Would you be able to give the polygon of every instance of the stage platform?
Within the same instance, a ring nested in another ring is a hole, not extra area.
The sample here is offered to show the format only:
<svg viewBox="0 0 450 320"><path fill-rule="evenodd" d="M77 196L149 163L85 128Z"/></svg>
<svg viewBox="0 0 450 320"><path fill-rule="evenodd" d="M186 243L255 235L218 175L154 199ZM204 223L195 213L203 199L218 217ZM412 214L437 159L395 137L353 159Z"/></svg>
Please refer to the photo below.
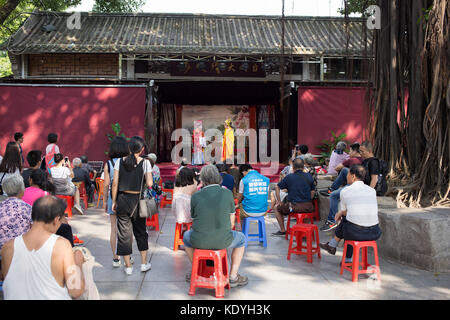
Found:
<svg viewBox="0 0 450 320"><path fill-rule="evenodd" d="M286 166L283 164L275 163L273 164L276 168L272 173L269 169L270 165L259 163L255 164L251 164L253 168L265 176L269 178L271 183L277 183L279 179L279 172ZM169 180L174 181L175 179L176 170L179 168L179 165L169 162L164 162L162 163L157 163L158 168L159 167L162 180L165 181ZM202 166L198 166L188 165L189 168L193 168L195 167L201 169Z"/></svg>

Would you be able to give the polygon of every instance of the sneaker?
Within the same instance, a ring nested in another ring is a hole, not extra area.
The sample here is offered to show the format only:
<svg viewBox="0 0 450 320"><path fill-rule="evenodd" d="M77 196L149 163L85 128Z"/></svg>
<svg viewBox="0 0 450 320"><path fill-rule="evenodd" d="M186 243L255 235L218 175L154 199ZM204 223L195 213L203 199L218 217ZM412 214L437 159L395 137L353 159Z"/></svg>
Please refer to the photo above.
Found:
<svg viewBox="0 0 450 320"><path fill-rule="evenodd" d="M285 236L286 234L286 232L283 232L279 231L271 234L273 235L271 236Z"/></svg>
<svg viewBox="0 0 450 320"><path fill-rule="evenodd" d="M127 275L132 275L133 272L133 268L131 267L127 268L129 267L125 267L124 270Z"/></svg>
<svg viewBox="0 0 450 320"><path fill-rule="evenodd" d="M119 259L113 259L113 260L112 264L114 268L116 268L120 267L121 263L120 257Z"/></svg>
<svg viewBox="0 0 450 320"><path fill-rule="evenodd" d="M231 288L239 286L244 286L248 284L248 278L246 276L242 276L238 274L236 278L237 279L232 280L230 277L229 283Z"/></svg>
<svg viewBox="0 0 450 320"><path fill-rule="evenodd" d="M333 255L335 255L336 251L336 248L330 246L328 242L326 243L319 243L320 248L324 249L325 250L330 254Z"/></svg>
<svg viewBox="0 0 450 320"><path fill-rule="evenodd" d="M329 197L333 190L332 190L329 186L327 190L323 190L319 192L320 194L324 196Z"/></svg>
<svg viewBox="0 0 450 320"><path fill-rule="evenodd" d="M81 245L85 242L84 241L79 239L78 237L74 235L73 237L73 241L75 246L77 245Z"/></svg>
<svg viewBox="0 0 450 320"><path fill-rule="evenodd" d="M82 215L84 214L84 213L81 207L77 204L73 206L75 207L74 208Z"/></svg>
<svg viewBox="0 0 450 320"><path fill-rule="evenodd" d="M151 263L149 262L145 264L141 264L141 272L146 272L151 269Z"/></svg>
<svg viewBox="0 0 450 320"><path fill-rule="evenodd" d="M325 231L326 232L331 230L337 227L338 224L335 222L329 222L327 221L320 229L321 231Z"/></svg>

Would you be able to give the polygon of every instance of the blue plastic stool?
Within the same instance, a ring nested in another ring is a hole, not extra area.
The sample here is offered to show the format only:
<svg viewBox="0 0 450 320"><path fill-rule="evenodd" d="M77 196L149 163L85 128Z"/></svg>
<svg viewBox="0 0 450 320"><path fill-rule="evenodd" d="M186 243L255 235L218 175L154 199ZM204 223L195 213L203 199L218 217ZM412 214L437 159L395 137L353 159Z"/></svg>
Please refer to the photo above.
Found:
<svg viewBox="0 0 450 320"><path fill-rule="evenodd" d="M0 292L2 292L2 287L3 283L4 282L0 281Z"/></svg>
<svg viewBox="0 0 450 320"><path fill-rule="evenodd" d="M263 247L267 248L267 239L266 234L265 221L264 216L260 216L256 217L245 217L242 231L247 239L245 247L246 246L247 247L249 241L256 241L261 242L263 243ZM258 223L258 227L259 233L255 234L248 234L249 230L250 222L253 221L257 221Z"/></svg>

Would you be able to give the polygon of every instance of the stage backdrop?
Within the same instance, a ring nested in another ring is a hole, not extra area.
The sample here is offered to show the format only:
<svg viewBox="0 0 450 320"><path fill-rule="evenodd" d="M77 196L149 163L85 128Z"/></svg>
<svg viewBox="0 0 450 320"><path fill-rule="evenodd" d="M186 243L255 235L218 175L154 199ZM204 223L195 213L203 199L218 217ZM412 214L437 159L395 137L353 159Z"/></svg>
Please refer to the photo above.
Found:
<svg viewBox="0 0 450 320"><path fill-rule="evenodd" d="M366 88L325 87L302 88L298 88L298 137L297 144L307 144L313 154L320 154L320 150L315 147L322 143L323 139L330 140L332 130L338 135L342 133L347 133L346 140L352 143L356 141L362 142L365 123L365 96Z"/></svg>
<svg viewBox="0 0 450 320"><path fill-rule="evenodd" d="M2 155L8 141L12 141L14 132L24 132L24 138L23 149L25 158L28 151L38 149L44 152L47 144L47 136L51 131L58 134L58 144L62 153L72 158L86 154L90 160L105 160L108 147L107 133L112 133L111 124L118 122L127 136L139 135L144 137L145 87L57 87L41 86L37 87L25 86L0 86L0 145Z"/></svg>
<svg viewBox="0 0 450 320"><path fill-rule="evenodd" d="M182 110L182 127L189 130L192 134L193 130L195 120L202 120L202 127L204 132L209 129L214 128L220 130L223 134L224 128L224 121L227 119L231 119L233 128L247 130L250 126L249 117L249 107L245 105L243 106L217 105L183 105Z"/></svg>

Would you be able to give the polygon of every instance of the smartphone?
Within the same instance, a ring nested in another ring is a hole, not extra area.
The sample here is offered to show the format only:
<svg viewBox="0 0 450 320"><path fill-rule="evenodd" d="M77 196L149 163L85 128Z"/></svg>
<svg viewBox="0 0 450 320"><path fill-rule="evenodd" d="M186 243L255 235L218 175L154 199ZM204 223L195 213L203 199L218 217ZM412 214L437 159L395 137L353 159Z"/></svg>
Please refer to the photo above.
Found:
<svg viewBox="0 0 450 320"><path fill-rule="evenodd" d="M67 161L68 163L69 159L66 155L65 160L66 163Z"/></svg>

